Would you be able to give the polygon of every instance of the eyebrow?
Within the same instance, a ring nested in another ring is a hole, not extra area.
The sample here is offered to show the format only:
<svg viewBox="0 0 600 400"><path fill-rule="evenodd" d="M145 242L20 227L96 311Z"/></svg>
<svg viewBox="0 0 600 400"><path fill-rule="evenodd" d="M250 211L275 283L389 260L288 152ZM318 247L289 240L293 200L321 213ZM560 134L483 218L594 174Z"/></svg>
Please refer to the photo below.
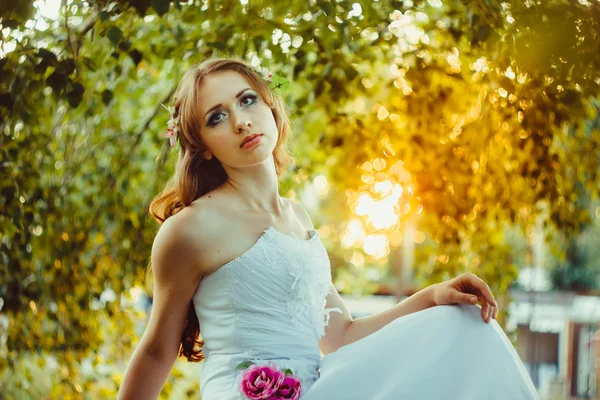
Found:
<svg viewBox="0 0 600 400"><path fill-rule="evenodd" d="M220 103L210 108L205 114L204 118L206 119L206 116L212 111L222 106L222 104ZM252 89L250 88L245 88L235 95L236 99L240 97L245 91L250 90Z"/></svg>

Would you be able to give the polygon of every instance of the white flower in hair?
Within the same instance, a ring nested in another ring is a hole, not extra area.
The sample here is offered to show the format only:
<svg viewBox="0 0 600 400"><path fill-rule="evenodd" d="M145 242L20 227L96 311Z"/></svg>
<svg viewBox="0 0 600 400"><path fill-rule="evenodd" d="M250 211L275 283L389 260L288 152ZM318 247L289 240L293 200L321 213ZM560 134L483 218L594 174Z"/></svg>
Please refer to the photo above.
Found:
<svg viewBox="0 0 600 400"><path fill-rule="evenodd" d="M272 80L273 74L268 68L264 67L258 67L258 72L259 72L265 81L271 82Z"/></svg>
<svg viewBox="0 0 600 400"><path fill-rule="evenodd" d="M170 113L170 118L168 122L167 133L162 136L169 138L171 147L175 146L178 136L179 131L178 124L178 119L174 117L175 109L172 105L168 107L162 104L161 105Z"/></svg>

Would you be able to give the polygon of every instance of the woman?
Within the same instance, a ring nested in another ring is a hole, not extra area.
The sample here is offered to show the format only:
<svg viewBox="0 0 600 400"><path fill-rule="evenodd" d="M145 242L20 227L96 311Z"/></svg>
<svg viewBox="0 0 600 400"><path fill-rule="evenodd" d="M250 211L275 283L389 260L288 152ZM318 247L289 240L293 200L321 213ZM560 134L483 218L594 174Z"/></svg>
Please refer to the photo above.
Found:
<svg viewBox="0 0 600 400"><path fill-rule="evenodd" d="M278 195L278 178L292 159L284 147L291 128L282 101L269 89L267 79L242 60L213 58L196 65L185 74L177 89L169 129L173 145L177 140L181 146L174 178L151 204L150 211L161 223L152 248L152 269L155 281L153 306L148 326L129 363L119 394L120 399L156 399L178 355L183 355L191 361L204 360L200 378L202 400L217 400L253 398L318 400L341 399L539 399L518 355L495 320L498 306L486 283L471 273L426 288L402 302L378 314L353 320L331 281L328 255L307 213L300 205Z"/></svg>

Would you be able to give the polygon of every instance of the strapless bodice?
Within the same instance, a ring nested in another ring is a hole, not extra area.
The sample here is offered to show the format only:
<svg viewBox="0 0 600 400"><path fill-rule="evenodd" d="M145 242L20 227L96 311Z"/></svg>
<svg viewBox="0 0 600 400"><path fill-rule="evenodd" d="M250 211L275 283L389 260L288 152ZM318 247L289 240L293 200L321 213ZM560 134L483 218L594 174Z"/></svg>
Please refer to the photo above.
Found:
<svg viewBox="0 0 600 400"><path fill-rule="evenodd" d="M331 273L328 255L316 230L310 230L310 240L301 239L279 232L273 227L268 227L252 247L241 255L202 279L193 298L193 302L199 321L205 357L200 379L201 393L203 400L225 399L236 398L237 386L242 371L234 369L241 361L252 360L257 363L275 361L283 368L290 368L302 381L305 391L319 378L320 351L318 344L328 323L330 311L342 312L339 308L325 309L326 298L331 287Z"/></svg>

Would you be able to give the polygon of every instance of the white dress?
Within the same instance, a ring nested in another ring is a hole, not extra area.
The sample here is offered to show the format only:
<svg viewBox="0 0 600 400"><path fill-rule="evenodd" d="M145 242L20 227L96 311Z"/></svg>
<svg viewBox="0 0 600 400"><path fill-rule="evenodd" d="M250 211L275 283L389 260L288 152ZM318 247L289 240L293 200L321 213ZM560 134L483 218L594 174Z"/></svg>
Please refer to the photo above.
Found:
<svg viewBox="0 0 600 400"><path fill-rule="evenodd" d="M340 309L325 309L325 300L330 288L331 278L329 258L316 229L308 240L293 237L268 227L249 250L202 279L193 298L204 344L205 359L201 368L200 385L202 400L245 399L240 390L241 377L244 371L236 368L242 361L251 360L257 364L273 363L282 369L289 369L302 381L300 400L378 400L407 399L432 400L445 399L468 400L522 400L539 399L537 392L514 348L495 320L487 324L481 319L479 306L463 305L437 306L396 319L375 333L326 355L322 359L318 344L328 322L329 313Z"/></svg>

